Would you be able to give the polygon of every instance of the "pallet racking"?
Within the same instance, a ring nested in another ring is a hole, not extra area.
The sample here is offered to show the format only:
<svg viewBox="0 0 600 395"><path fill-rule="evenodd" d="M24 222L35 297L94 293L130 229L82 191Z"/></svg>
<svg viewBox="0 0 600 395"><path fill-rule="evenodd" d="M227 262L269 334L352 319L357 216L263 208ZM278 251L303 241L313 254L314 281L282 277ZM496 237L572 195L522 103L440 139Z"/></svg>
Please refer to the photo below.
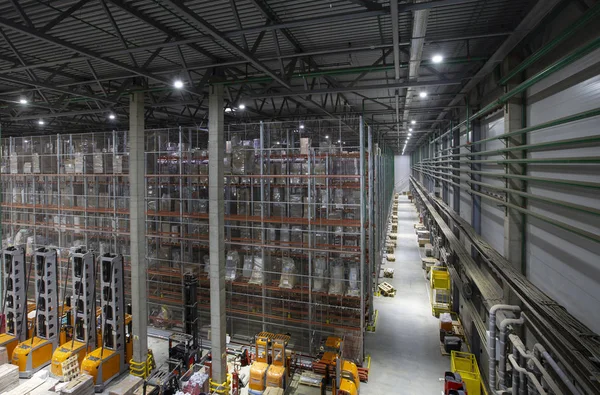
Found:
<svg viewBox="0 0 600 395"><path fill-rule="evenodd" d="M362 333L372 313L373 276L379 269L384 225L390 208L393 185L393 158L377 146L361 126L350 128L335 120L306 121L302 130L297 123L266 123L229 125L226 132L225 187L225 228L227 265L227 333L247 340L262 330L291 334L295 349L311 353L318 351L321 340L330 334L351 334L358 354L362 348ZM129 282L127 132L100 133L10 138L2 140L2 219L3 243L19 241L33 248L38 245L53 245L61 250L60 279L66 269L66 254L69 247L83 245L100 252L115 252L125 255L125 281ZM180 327L183 320L183 278L186 273L193 273L199 278L198 299L200 327L209 327L209 282L206 267L208 248L208 172L207 131L199 128L146 130L146 228L148 276L148 302L151 324L163 327ZM343 141L347 134L359 134L353 147Z"/></svg>

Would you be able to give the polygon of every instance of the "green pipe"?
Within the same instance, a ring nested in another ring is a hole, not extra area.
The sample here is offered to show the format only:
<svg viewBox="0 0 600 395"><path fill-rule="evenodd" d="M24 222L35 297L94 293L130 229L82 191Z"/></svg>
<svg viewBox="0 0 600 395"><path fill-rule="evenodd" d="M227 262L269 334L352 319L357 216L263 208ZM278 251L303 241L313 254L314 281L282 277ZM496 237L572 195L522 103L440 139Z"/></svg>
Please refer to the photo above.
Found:
<svg viewBox="0 0 600 395"><path fill-rule="evenodd" d="M477 195L489 200L493 201L499 205L516 210L522 213L536 218L570 232L584 237L595 242L600 243L600 235L595 234L552 219L542 215L523 208L518 206L473 190L469 187L465 188L466 192ZM429 175L435 178L438 176ZM457 183L450 182L455 185Z"/></svg>
<svg viewBox="0 0 600 395"><path fill-rule="evenodd" d="M589 110L561 118L536 125L524 128L511 132L473 142L470 144L463 144L455 148L459 148L482 144L483 143L502 139L527 133L560 125L597 116L600 116L600 108Z"/></svg>
<svg viewBox="0 0 600 395"><path fill-rule="evenodd" d="M600 163L600 157L570 157L566 158L553 158L531 159L514 159L492 160L468 160L464 161L458 160L459 161L452 160L440 161L443 162L455 162L467 164L470 163L490 163L495 164L518 163L560 164L581 163Z"/></svg>
<svg viewBox="0 0 600 395"><path fill-rule="evenodd" d="M472 121L484 115L495 108L501 106L514 96L524 91L538 82L544 79L550 75L562 69L577 60L588 54L599 47L600 47L600 37L597 38L578 48L538 73L503 95L498 99L492 102L471 116L468 121ZM466 119L454 127L462 127L467 121Z"/></svg>
<svg viewBox="0 0 600 395"><path fill-rule="evenodd" d="M598 3L591 8L579 19L560 33L560 34L522 62L499 81L499 85L504 85L519 73L523 71L548 53L559 44L574 35L577 31L586 26L589 22L593 21L596 16L600 14L600 3Z"/></svg>
<svg viewBox="0 0 600 395"><path fill-rule="evenodd" d="M541 197L537 195L508 188L496 186L486 183L481 182L458 176L451 175L446 173L433 170L426 170L433 174L439 174L449 176L460 181L464 181L468 184L472 184L482 186L490 189L497 190L527 198L549 203L571 209L594 215L600 215L600 210L554 199Z"/></svg>
<svg viewBox="0 0 600 395"><path fill-rule="evenodd" d="M477 171L466 169L461 170L465 172L493 178L516 179L532 182L552 184L578 187L596 189L600 189L600 183L586 182L581 182L548 178L545 178L530 176L487 172ZM435 166L419 164L428 167L446 170L452 170L456 168L448 166Z"/></svg>
<svg viewBox="0 0 600 395"><path fill-rule="evenodd" d="M600 136L591 136L593 137L588 137L568 139L533 144L514 146L501 149L493 150L464 153L457 155L445 155L437 157L437 159L452 157L488 156L501 154L503 153L515 151L531 150L533 151L546 148L547 149L551 149L555 147L584 144L592 144L600 142Z"/></svg>

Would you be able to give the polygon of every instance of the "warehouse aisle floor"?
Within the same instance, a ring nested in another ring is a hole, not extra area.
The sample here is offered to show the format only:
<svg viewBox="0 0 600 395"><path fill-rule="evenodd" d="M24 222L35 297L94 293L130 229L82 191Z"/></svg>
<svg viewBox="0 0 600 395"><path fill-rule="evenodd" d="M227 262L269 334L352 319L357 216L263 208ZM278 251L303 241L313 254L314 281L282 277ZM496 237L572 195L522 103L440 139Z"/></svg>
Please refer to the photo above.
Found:
<svg viewBox="0 0 600 395"><path fill-rule="evenodd" d="M415 207L405 196L401 194L398 207L398 236L396 252L396 262L387 262L385 267L392 267L395 271L393 279L385 278L398 290L394 298L383 297L375 298L374 307L378 312L378 319L375 333L367 333L365 339L366 353L372 356L368 383L361 385L361 395L394 394L412 395L425 394L440 394L444 384L439 380L449 368L449 358L441 355L439 344L439 322L431 313L428 289L422 268L419 250L413 224L419 220Z"/></svg>

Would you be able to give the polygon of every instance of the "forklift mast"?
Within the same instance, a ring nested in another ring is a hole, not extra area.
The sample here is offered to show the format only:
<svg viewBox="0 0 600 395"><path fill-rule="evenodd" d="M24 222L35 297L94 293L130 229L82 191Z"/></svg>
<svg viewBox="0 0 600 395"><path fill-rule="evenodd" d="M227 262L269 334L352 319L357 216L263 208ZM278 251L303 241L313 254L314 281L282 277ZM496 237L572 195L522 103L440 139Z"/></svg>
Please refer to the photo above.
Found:
<svg viewBox="0 0 600 395"><path fill-rule="evenodd" d="M72 287L73 285L72 302L74 311L73 318L73 337L77 342L85 343L89 346L95 347L96 343L96 306L95 295L96 277L95 279L94 257L92 252L80 247L72 251L70 255L72 267Z"/></svg>
<svg viewBox="0 0 600 395"><path fill-rule="evenodd" d="M125 366L127 362L125 359L125 309L124 301L123 264L122 256L109 253L105 253L101 258L101 285L102 293L101 298L103 306L102 309L102 322L103 320L102 336L103 348L115 351L120 354L121 366Z"/></svg>
<svg viewBox="0 0 600 395"><path fill-rule="evenodd" d="M198 344L198 313L197 298L198 280L192 273L186 273L184 277L184 321L185 333L193 337L193 342L192 347L197 350Z"/></svg>
<svg viewBox="0 0 600 395"><path fill-rule="evenodd" d="M13 246L6 248L3 252L3 259L5 279L4 288L5 293L4 306L4 312L6 316L6 332L16 338L19 342L27 339L27 306L26 283L25 256L23 247L19 246Z"/></svg>
<svg viewBox="0 0 600 395"><path fill-rule="evenodd" d="M59 322L58 297L57 252L55 249L51 249L44 247L36 249L34 258L35 270L36 320L35 324L36 331L35 336L53 343L53 349L58 345L59 337Z"/></svg>

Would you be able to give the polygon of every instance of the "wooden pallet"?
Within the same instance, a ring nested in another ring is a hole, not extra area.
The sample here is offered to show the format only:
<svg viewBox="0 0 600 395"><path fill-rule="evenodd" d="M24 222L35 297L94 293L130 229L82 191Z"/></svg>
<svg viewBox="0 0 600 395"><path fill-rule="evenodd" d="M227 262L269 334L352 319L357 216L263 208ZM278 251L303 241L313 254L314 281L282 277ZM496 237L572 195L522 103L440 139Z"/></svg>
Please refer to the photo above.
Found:
<svg viewBox="0 0 600 395"><path fill-rule="evenodd" d="M385 282L378 284L378 289L379 289L382 295L389 297L394 297L396 293L396 289L390 284L386 282Z"/></svg>

